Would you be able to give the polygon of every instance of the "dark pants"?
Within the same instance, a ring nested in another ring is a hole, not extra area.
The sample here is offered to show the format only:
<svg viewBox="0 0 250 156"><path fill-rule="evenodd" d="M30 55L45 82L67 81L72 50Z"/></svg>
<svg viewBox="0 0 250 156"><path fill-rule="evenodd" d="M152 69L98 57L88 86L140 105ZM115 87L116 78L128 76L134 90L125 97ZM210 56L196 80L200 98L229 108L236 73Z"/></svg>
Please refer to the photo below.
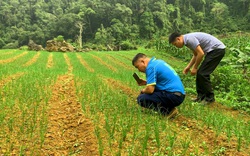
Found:
<svg viewBox="0 0 250 156"><path fill-rule="evenodd" d="M215 69L220 62L223 57L224 57L225 53L225 49L216 49L218 50L214 50L206 54L205 59L204 59L197 72L196 79L196 89L198 98L202 100L204 99L207 101L213 101L215 100L213 91L210 79L210 75Z"/></svg>
<svg viewBox="0 0 250 156"><path fill-rule="evenodd" d="M156 111L160 111L163 114L168 114L174 107L178 106L184 101L185 97L185 95L180 95L182 96L177 95L164 91L156 91L152 94L141 94L137 97L137 101L140 106L147 108L152 109Z"/></svg>

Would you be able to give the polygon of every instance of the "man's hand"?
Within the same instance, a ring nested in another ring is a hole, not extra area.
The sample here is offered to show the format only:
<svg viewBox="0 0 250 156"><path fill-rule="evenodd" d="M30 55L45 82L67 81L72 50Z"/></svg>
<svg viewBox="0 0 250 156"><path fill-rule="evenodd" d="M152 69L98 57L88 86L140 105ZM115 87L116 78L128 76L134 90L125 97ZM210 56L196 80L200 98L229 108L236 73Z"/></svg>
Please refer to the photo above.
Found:
<svg viewBox="0 0 250 156"><path fill-rule="evenodd" d="M137 84L140 86L146 85L146 81L142 79L140 79L141 81Z"/></svg>
<svg viewBox="0 0 250 156"><path fill-rule="evenodd" d="M196 68L192 68L191 73L192 77L193 76L197 74L197 69Z"/></svg>
<svg viewBox="0 0 250 156"><path fill-rule="evenodd" d="M155 89L155 85L148 85L150 86L145 86L147 87L143 89L139 92L142 94L152 94L153 93Z"/></svg>
<svg viewBox="0 0 250 156"><path fill-rule="evenodd" d="M190 70L190 69L191 68L187 67L183 70L183 74L187 74Z"/></svg>

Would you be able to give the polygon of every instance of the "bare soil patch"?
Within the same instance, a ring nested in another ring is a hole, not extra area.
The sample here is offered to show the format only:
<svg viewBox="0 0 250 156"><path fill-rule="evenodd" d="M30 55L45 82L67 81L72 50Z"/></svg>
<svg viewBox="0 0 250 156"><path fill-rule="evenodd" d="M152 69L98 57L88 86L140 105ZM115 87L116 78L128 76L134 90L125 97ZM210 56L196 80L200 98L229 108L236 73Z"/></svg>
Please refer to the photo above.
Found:
<svg viewBox="0 0 250 156"><path fill-rule="evenodd" d="M52 68L53 66L53 54L51 53L50 52L47 63L46 68Z"/></svg>
<svg viewBox="0 0 250 156"><path fill-rule="evenodd" d="M31 65L36 62L39 57L41 53L39 52L37 52L35 56L30 60L26 62L23 66L26 67Z"/></svg>
<svg viewBox="0 0 250 156"><path fill-rule="evenodd" d="M91 120L82 113L81 104L78 100L76 96L75 84L72 75L63 75L58 77L57 81L53 87L52 90L53 93L48 106L48 127L44 145L41 150L44 155L67 155L92 156L98 155L97 141L93 133L94 132L94 128Z"/></svg>
<svg viewBox="0 0 250 156"><path fill-rule="evenodd" d="M94 69L90 67L86 61L82 58L80 54L76 54L76 55L78 59L85 68L90 72L94 72Z"/></svg>
<svg viewBox="0 0 250 156"><path fill-rule="evenodd" d="M99 61L99 63L105 66L109 69L113 71L113 72L117 72L117 69L112 66L108 64L107 63L97 56L91 54L92 57L98 61Z"/></svg>
<svg viewBox="0 0 250 156"><path fill-rule="evenodd" d="M24 52L20 54L11 58L3 60L0 60L0 64L3 64L12 62L21 57L28 54L28 52Z"/></svg>

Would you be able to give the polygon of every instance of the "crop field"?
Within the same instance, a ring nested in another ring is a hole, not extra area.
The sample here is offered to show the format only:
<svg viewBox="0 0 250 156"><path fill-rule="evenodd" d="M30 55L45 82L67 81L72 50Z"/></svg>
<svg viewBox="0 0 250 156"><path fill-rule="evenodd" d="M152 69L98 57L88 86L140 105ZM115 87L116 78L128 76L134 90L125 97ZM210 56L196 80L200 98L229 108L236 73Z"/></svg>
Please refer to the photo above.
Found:
<svg viewBox="0 0 250 156"><path fill-rule="evenodd" d="M179 115L170 120L156 112L143 109L136 104L136 99L141 89L131 75L136 71L141 77L145 77L143 73L139 73L132 65L131 61L135 54L142 52L150 56L165 60L174 68L183 80L184 86L188 83L195 85L195 78L183 76L181 72L186 63L169 55L143 49L135 51L70 53L48 52L42 51L38 52L19 50L0 50L0 155L25 155L44 156L51 155L60 156L64 155L85 156L113 155L130 156L213 156L249 156L250 150L250 116L243 111L234 110L229 106L217 102L208 106L203 106L196 103L192 103L190 99L196 95L186 89L187 94L184 103L178 107Z"/></svg>

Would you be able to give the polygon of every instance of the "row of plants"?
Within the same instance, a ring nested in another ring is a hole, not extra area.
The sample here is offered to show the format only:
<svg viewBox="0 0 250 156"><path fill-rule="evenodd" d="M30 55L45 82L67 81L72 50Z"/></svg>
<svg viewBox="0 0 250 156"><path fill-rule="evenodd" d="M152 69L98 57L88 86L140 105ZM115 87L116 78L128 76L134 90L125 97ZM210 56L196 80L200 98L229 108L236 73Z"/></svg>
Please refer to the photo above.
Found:
<svg viewBox="0 0 250 156"><path fill-rule="evenodd" d="M5 68L1 72L1 79L18 72L26 72L26 74L18 79L14 79L0 89L6 100L2 100L0 104L1 108L5 108L0 110L1 124L0 134L1 140L1 145L7 145L5 149L0 149L0 153L8 155L15 153L23 155L28 151L32 151L34 156L38 150L37 145L43 148L46 132L47 124L47 105L52 93L50 86L54 84L57 76L67 74L68 68L64 55L67 55L73 68L71 73L74 78L77 93L77 97L81 103L84 114L91 119L94 125L94 131L97 141L99 155L155 155L159 156L168 154L169 155L222 155L228 152L241 152L244 154L249 152L248 147L250 143L249 136L249 124L246 120L242 120L243 115L233 117L228 113L220 109L212 109L208 107L198 106L191 103L190 96L194 88L194 77L181 75L188 95L184 103L179 108L182 115L172 122L157 113L142 109L137 105L135 100L141 88L138 87L132 76L133 72L137 72L135 68L131 65L131 60L136 53L142 52L150 56L155 56L166 61L171 65L180 73L185 65L181 59L176 59L167 53L162 54L157 51L153 51L142 49L136 51L114 52L66 53L53 53L42 52L37 62L29 66L21 66L34 57L36 52L30 52L24 57L18 59L13 62L0 65ZM4 55L3 54L9 51L1 51L0 58L4 60L16 56L24 51L18 51ZM50 54L53 54L53 65L50 69L45 67ZM80 61L78 55L88 64L83 65ZM226 134L226 140L220 138ZM9 141L15 136L16 141ZM210 137L212 141L205 139ZM139 75L143 77L144 73ZM78 153L70 153L73 155ZM22 125L18 127L15 125Z"/></svg>

